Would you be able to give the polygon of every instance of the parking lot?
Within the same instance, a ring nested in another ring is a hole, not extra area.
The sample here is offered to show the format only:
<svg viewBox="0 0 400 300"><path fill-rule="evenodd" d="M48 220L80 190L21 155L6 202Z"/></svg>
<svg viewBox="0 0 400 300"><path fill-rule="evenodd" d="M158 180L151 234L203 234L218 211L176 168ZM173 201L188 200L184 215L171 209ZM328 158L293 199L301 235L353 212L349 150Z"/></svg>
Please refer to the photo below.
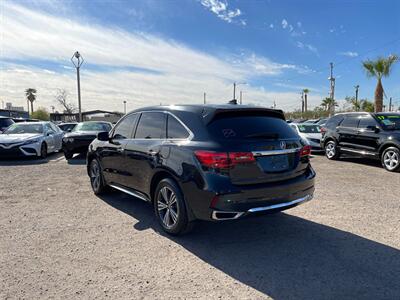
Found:
<svg viewBox="0 0 400 300"><path fill-rule="evenodd" d="M162 233L148 204L118 192L99 198L92 193L82 157L75 158L67 162L61 154L52 154L45 160L0 161L0 298L108 298L225 298L257 299L270 297L276 299L335 299L346 298L397 299L400 294L399 272L400 268L400 174L387 172L376 162L353 158L345 158L340 161L328 161L323 155L311 158L318 175L315 200L280 214L222 223L199 223L191 234L177 238Z"/></svg>

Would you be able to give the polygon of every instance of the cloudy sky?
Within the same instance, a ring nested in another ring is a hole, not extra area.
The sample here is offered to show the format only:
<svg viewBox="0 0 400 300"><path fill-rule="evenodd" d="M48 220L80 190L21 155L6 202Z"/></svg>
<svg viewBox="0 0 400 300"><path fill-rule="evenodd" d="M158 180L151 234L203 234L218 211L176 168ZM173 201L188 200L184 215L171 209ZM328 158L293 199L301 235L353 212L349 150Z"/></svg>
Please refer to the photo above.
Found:
<svg viewBox="0 0 400 300"><path fill-rule="evenodd" d="M207 92L207 102L222 103L232 99L233 82L246 83L238 86L238 90L243 90L243 102L258 105L271 106L275 102L278 108L293 110L300 107L300 92L304 87L311 90L309 98L312 106L318 105L329 92L329 62L334 62L337 100L354 94L354 85L360 84L360 97L372 99L376 80L366 78L360 61L394 53L400 54L400 2L395 0L332 1L314 0L295 1L215 0L179 0L108 1L42 0L6 1L2 0L0 6L0 100L18 105L25 105L24 90L29 87L38 89L37 106L49 107L56 104L54 99L57 89L67 89L71 102L77 103L76 75L69 58L78 49L86 61L81 70L83 110L101 109L122 111L125 99L129 110L150 104L203 103L203 92ZM400 104L400 62L389 77L383 81L386 94Z"/></svg>

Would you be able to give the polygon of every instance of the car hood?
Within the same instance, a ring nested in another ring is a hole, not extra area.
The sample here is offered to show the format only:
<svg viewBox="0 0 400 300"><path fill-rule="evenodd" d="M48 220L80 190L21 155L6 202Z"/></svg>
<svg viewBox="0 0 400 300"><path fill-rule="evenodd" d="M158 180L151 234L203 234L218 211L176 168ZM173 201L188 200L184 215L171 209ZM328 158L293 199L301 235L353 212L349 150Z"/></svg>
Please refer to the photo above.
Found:
<svg viewBox="0 0 400 300"><path fill-rule="evenodd" d="M27 134L1 134L0 137L0 143L14 143L23 142L30 139L42 137L44 135L38 134L31 134L25 133Z"/></svg>
<svg viewBox="0 0 400 300"><path fill-rule="evenodd" d="M67 138L70 137L78 137L83 136L88 137L90 136L97 137L98 132L96 131L75 131L77 132L73 132L67 133L63 136Z"/></svg>
<svg viewBox="0 0 400 300"><path fill-rule="evenodd" d="M300 133L300 136L304 138L320 139L322 138L322 137L321 133Z"/></svg>

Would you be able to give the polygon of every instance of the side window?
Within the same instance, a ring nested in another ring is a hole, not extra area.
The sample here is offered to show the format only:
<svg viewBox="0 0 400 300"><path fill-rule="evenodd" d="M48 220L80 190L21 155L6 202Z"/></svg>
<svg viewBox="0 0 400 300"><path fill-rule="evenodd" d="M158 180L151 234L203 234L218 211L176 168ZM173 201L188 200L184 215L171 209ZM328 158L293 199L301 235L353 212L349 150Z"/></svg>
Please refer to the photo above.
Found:
<svg viewBox="0 0 400 300"><path fill-rule="evenodd" d="M53 131L58 133L59 132L61 131L57 126L52 123L49 123L49 124Z"/></svg>
<svg viewBox="0 0 400 300"><path fill-rule="evenodd" d="M376 126L377 124L377 122L371 117L370 116L366 117L360 118L360 121L358 127L362 129L365 129L372 126Z"/></svg>
<svg viewBox="0 0 400 300"><path fill-rule="evenodd" d="M127 116L117 125L117 126L114 131L113 136L114 139L128 139L132 137L134 127L136 123L137 117L138 119L138 114L132 114Z"/></svg>
<svg viewBox="0 0 400 300"><path fill-rule="evenodd" d="M50 125L47 123L45 125L45 132L48 133L46 132L55 133L56 131L52 129Z"/></svg>
<svg viewBox="0 0 400 300"><path fill-rule="evenodd" d="M146 112L141 115L138 126L136 132L135 138L140 139L166 139L166 114L159 112Z"/></svg>
<svg viewBox="0 0 400 300"><path fill-rule="evenodd" d="M359 120L359 118L355 116L346 116L343 121L340 125L342 127L357 128Z"/></svg>
<svg viewBox="0 0 400 300"><path fill-rule="evenodd" d="M170 115L168 115L167 136L170 139L184 139L188 138L190 134L176 118Z"/></svg>
<svg viewBox="0 0 400 300"><path fill-rule="evenodd" d="M333 129L332 128L338 127L341 122L342 122L344 117L340 115L335 115L337 116L334 116L328 119L327 124L326 122L325 127Z"/></svg>

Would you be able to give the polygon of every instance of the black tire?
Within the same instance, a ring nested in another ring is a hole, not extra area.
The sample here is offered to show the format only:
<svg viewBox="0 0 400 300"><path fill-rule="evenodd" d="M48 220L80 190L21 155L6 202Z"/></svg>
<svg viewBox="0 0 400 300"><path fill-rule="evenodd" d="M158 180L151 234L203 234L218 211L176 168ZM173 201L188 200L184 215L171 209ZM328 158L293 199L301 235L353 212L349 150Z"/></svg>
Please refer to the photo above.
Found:
<svg viewBox="0 0 400 300"><path fill-rule="evenodd" d="M193 228L193 223L189 222L187 210L183 195L177 184L171 178L167 178L160 181L155 191L154 204L154 210L158 221L164 231L172 235L181 235L189 232Z"/></svg>
<svg viewBox="0 0 400 300"><path fill-rule="evenodd" d="M400 151L398 148L394 147L387 147L383 152L381 156L381 161L382 165L387 171L394 172L399 172L400 170Z"/></svg>
<svg viewBox="0 0 400 300"><path fill-rule="evenodd" d="M97 159L93 159L90 163L89 168L89 175L92 189L94 193L94 194L99 195L104 194L108 191L107 186L105 183L103 175L101 166L98 160Z"/></svg>
<svg viewBox="0 0 400 300"><path fill-rule="evenodd" d="M41 148L39 157L43 159L45 159L47 156L47 145L44 141L41 145Z"/></svg>
<svg viewBox="0 0 400 300"><path fill-rule="evenodd" d="M68 151L63 151L64 153L65 158L68 160L72 158L73 157L73 153Z"/></svg>
<svg viewBox="0 0 400 300"><path fill-rule="evenodd" d="M328 159L332 160L336 160L340 158L340 153L339 149L338 149L335 141L328 141L325 145L324 147L325 151L325 155Z"/></svg>

